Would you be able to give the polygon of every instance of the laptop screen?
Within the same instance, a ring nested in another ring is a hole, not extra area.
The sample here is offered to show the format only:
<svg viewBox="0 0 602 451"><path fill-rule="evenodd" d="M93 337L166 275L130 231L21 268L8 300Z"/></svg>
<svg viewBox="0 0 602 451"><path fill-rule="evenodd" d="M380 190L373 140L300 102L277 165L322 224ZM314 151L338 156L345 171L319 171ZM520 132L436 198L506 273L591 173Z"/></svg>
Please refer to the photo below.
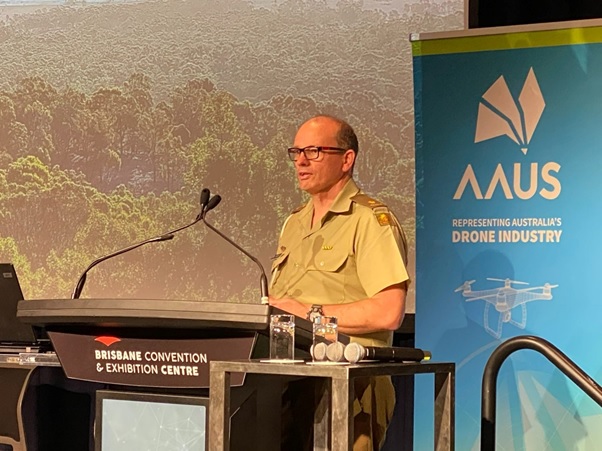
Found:
<svg viewBox="0 0 602 451"><path fill-rule="evenodd" d="M36 344L36 337L31 326L23 323L16 317L18 301L23 300L22 291L18 281L16 272L14 266L8 263L0 263L0 345L25 344Z"/></svg>

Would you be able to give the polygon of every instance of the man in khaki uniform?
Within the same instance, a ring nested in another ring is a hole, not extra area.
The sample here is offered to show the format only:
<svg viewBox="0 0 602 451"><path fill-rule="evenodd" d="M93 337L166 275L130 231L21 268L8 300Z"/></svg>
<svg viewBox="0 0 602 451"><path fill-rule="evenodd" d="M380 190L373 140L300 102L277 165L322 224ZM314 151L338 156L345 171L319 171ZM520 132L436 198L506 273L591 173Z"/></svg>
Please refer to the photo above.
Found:
<svg viewBox="0 0 602 451"><path fill-rule="evenodd" d="M306 205L294 211L285 223L279 240L277 253L272 266L272 284L270 304L300 317L309 317L318 314L337 317L340 332L350 335L352 340L368 346L391 346L393 332L401 325L405 310L405 300L408 281L405 238L397 220L386 206L363 194L352 179L353 168L358 151L357 137L350 126L342 120L328 116L317 116L302 124L295 137L294 147L288 149L289 156L293 160L300 188L310 194L311 198ZM382 445L394 405L394 391L389 377L360 380L355 385L356 394L354 430L355 436L354 451L378 450Z"/></svg>

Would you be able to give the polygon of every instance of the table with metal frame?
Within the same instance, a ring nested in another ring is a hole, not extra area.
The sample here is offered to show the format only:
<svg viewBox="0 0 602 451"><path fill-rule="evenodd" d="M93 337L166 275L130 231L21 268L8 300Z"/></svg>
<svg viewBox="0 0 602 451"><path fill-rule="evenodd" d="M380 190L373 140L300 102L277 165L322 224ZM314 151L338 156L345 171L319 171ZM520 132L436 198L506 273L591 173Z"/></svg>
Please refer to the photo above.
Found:
<svg viewBox="0 0 602 451"><path fill-rule="evenodd" d="M230 373L248 373L287 377L306 377L317 378L317 397L314 409L314 450L347 451L353 448L353 412L354 390L353 379L360 377L389 376L407 376L430 373L434 375L434 450L439 451L454 451L455 371L455 363L416 362L400 363L365 363L342 365L321 365L302 363L274 363L252 360L248 361L211 361L210 367L209 449L213 451L227 451L231 448L229 443L230 405Z"/></svg>

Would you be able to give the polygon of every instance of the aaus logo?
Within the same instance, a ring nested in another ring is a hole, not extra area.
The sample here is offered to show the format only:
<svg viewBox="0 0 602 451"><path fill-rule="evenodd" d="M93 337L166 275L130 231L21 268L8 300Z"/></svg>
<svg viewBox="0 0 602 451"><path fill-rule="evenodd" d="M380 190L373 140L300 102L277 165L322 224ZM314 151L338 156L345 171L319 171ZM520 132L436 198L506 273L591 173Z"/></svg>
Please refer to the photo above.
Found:
<svg viewBox="0 0 602 451"><path fill-rule="evenodd" d="M475 137L475 143L506 135L519 146L523 154L527 154L529 144L545 107L545 102L532 67L529 71L517 102L513 97L502 74L483 95L479 103ZM524 200L529 199L538 194L542 197L549 200L557 198L561 191L561 185L556 175L560 171L561 165L555 162L544 163L540 169L538 163L531 163L529 170L523 170L521 162L513 163L513 169L506 169L498 163L488 184L484 196L473 167L468 164L452 199L460 200L469 184L476 199L490 199L499 185L506 199L517 197ZM545 186L539 189L540 180Z"/></svg>

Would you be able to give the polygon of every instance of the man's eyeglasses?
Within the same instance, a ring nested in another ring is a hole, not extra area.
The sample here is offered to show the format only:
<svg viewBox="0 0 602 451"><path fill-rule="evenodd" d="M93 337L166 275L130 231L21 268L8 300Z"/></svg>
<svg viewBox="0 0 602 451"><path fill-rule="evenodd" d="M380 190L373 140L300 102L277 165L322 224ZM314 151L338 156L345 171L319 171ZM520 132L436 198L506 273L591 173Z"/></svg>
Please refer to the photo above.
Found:
<svg viewBox="0 0 602 451"><path fill-rule="evenodd" d="M308 147L300 148L292 147L288 148L288 155L291 161L297 161L297 160L302 152L307 160L315 160L319 158L320 152L327 153L342 153L347 151L347 149L340 148L336 147L324 146L306 146Z"/></svg>

